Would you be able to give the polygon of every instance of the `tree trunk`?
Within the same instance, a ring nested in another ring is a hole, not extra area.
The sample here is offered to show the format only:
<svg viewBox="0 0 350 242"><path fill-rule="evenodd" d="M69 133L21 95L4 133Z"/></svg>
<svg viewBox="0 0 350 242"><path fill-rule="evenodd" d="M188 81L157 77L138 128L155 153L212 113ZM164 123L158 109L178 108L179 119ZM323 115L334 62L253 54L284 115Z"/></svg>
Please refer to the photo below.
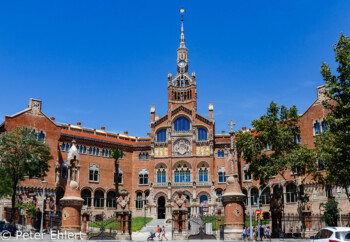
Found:
<svg viewBox="0 0 350 242"><path fill-rule="evenodd" d="M301 192L300 190L300 186L297 186L298 203L298 207L299 219L301 223L301 230L302 238L305 239L305 234L306 228L305 219L303 215L302 206L302 201L300 192Z"/></svg>
<svg viewBox="0 0 350 242"><path fill-rule="evenodd" d="M15 213L16 199L15 201L16 197L16 191L17 183L19 182L15 181L14 182L12 189L13 190L12 193L12 197L11 201L12 205L11 210L11 214L10 223L14 225L15 223Z"/></svg>

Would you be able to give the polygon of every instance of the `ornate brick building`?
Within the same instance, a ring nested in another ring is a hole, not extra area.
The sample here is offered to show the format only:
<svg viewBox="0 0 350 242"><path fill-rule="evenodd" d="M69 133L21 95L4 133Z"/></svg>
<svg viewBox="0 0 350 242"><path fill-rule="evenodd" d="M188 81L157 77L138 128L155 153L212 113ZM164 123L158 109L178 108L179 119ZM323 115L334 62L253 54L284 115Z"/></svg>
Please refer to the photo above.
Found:
<svg viewBox="0 0 350 242"><path fill-rule="evenodd" d="M195 216L200 213L213 214L222 207L221 196L226 186L226 161L230 145L230 134L216 134L213 116L213 104L209 104L208 114L202 115L197 112L197 85L195 72L189 73L188 50L185 45L184 29L182 21L180 45L177 51L177 74L168 73L168 111L161 117L156 116L154 105L150 111L150 125L151 131L148 137L142 138L131 136L127 132L119 134L106 131L105 126L98 129L86 128L79 122L75 125L57 122L53 117L49 118L42 111L42 101L31 98L28 108L16 114L5 117L5 122L0 125L0 132L5 132L16 127L30 127L36 136L51 147L51 153L54 159L50 161L50 170L45 178L48 182L48 198L46 210L60 211L60 200L64 194L64 189L68 173L65 161L74 139L80 158L80 184L81 196L84 200L83 211L87 211L91 214L99 214L103 211L107 214L114 213L116 205L115 196L114 161L111 157L111 150L117 147L123 149L125 154L120 161L119 178L120 190L130 193L130 206L134 217L147 215L156 218L171 218L175 197L180 193L185 195L190 214ZM300 116L301 136L295 140L313 147L314 138L326 129L324 121L325 111L320 101L324 98L321 86L317 90L317 100ZM273 187L262 195L263 211L270 211L271 194L278 194L282 198L284 213L297 213L296 184L290 183ZM251 196L252 206L256 207L257 197L261 190L257 181L252 180L245 162L241 160L238 165L240 172L239 178L245 194ZM311 183L305 188L311 198L309 210L320 214L321 203L337 191L333 187L317 188ZM39 179L28 179L18 186L19 199L33 199L39 206L41 188ZM349 213L349 204L341 194L343 213ZM10 204L5 198L1 203L2 209ZM319 162L320 173L323 169L323 163ZM294 174L291 170L287 177L292 178ZM246 206L246 215L249 210L248 200ZM283 178L276 176L275 181ZM0 217L4 214L2 210Z"/></svg>

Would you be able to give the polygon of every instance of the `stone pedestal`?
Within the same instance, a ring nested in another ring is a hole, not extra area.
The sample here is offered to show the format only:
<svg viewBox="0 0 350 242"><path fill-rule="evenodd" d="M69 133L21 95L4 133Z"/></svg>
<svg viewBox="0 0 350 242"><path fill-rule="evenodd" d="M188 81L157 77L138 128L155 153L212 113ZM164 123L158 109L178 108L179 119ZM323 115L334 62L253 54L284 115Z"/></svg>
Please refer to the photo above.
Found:
<svg viewBox="0 0 350 242"><path fill-rule="evenodd" d="M225 223L225 228L224 232L225 240L242 240L242 233L244 225L244 209L243 211L244 206L243 202L245 198L245 196L242 192L240 185L238 182L238 177L230 176L227 180L227 187L222 197L224 207Z"/></svg>
<svg viewBox="0 0 350 242"><path fill-rule="evenodd" d="M77 232L81 231L81 206L84 201L80 196L80 192L77 188L78 184L74 181L70 181L70 185L66 187L66 191L64 197L60 200L62 207L62 222L61 229L62 231Z"/></svg>
<svg viewBox="0 0 350 242"><path fill-rule="evenodd" d="M118 209L116 213L117 220L118 224L117 227L118 229L116 237L117 240L131 240L131 233L128 231L131 230L131 224L130 222L132 218L131 217L131 211L129 210L122 210ZM123 222L123 230L121 230L122 224Z"/></svg>
<svg viewBox="0 0 350 242"><path fill-rule="evenodd" d="M188 210L185 208L175 208L177 209L173 209L174 223L174 229L175 227L173 234L173 240L187 240L188 235L186 230L187 216Z"/></svg>

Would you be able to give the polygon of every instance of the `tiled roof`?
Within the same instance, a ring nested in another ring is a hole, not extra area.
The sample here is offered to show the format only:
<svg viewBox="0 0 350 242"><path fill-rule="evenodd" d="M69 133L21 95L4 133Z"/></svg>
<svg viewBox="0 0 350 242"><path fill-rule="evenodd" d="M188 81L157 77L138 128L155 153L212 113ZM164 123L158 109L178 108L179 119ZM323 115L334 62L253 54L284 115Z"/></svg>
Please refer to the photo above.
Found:
<svg viewBox="0 0 350 242"><path fill-rule="evenodd" d="M77 131L68 130L64 129L61 129L61 133L64 134L72 135L82 137L99 140L101 141L105 141L124 144L130 145L134 145L135 143L136 142L124 140L110 137L106 137L98 135L90 134Z"/></svg>

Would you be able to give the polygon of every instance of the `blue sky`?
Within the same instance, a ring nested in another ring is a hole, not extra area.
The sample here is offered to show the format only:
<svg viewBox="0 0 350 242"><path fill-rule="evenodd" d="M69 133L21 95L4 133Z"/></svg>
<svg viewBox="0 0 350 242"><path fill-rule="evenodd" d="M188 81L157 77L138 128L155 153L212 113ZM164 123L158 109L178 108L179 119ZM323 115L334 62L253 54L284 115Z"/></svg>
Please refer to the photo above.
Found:
<svg viewBox="0 0 350 242"><path fill-rule="evenodd" d="M277 1L178 1L136 1L1 1L0 9L0 122L4 122L4 116L13 114L27 107L30 97L41 99L43 103L43 110L47 115L56 117L56 121L74 124L79 121L86 127L97 128L105 126L108 131L121 132L128 130L130 135L145 137L149 129L151 103L155 104L157 113L161 116L165 114L167 107L167 72L176 73L176 50L179 44L180 30L179 8L183 5L186 10L185 23L186 46L189 50L189 71L196 71L198 98L198 112L208 117L208 102L214 102L214 116L216 123L216 133L229 129L227 124L232 118L237 124L236 129L251 125L251 121L263 114L271 101L290 106L295 104L301 114L316 99L316 87L323 84L320 69L321 61L327 61L335 69L332 45L336 42L340 31L349 36L350 10L350 1L313 1L309 0Z"/></svg>

